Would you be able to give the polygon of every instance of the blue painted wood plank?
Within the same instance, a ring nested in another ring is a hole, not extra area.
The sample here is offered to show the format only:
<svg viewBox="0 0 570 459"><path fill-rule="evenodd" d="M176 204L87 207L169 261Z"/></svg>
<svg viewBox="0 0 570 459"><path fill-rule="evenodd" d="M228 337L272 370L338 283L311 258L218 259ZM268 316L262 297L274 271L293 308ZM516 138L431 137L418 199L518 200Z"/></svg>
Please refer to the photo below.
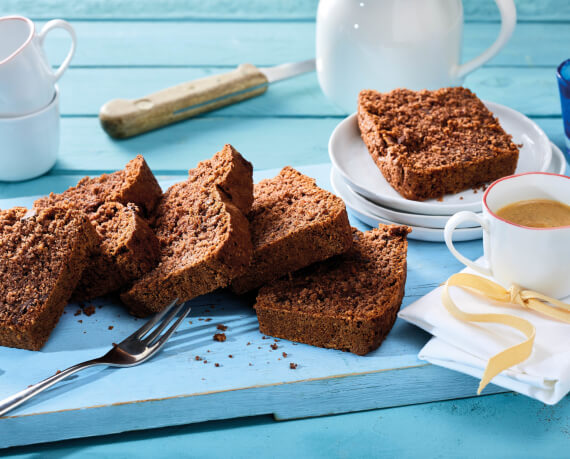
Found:
<svg viewBox="0 0 570 459"><path fill-rule="evenodd" d="M50 191L44 183L54 183L53 175L97 173L120 169L138 153L142 153L157 174L171 173L181 173L201 160L208 158L225 143L231 143L249 159L258 170L294 165L296 166L328 162L328 140L334 128L340 122L340 118L198 118L184 122L128 140L116 141L109 138L101 129L96 118L63 118L61 146L56 166L47 177L31 181L12 184L0 181L0 196L6 197ZM536 118L537 122L551 139L563 149L564 142L561 118Z"/></svg>
<svg viewBox="0 0 570 459"><path fill-rule="evenodd" d="M72 62L72 66L157 66L234 66L246 62L264 66L307 59L315 55L315 24L311 22L292 23L288 22L201 22L183 21L161 22L96 22L72 21L78 36L77 53ZM518 24L511 40L503 51L488 63L493 66L502 65L530 66L537 65L556 65L568 57L566 44L570 41L570 23L553 24L535 23ZM498 24L475 23L464 26L463 60L471 59L485 50L496 38L499 28ZM46 42L52 62L57 63L66 55L69 46L67 35L63 32L53 32Z"/></svg>
<svg viewBox="0 0 570 459"><path fill-rule="evenodd" d="M474 379L418 361L417 354L428 338L426 333L399 320L382 346L365 357L278 340L278 351L269 347L275 340L263 338L259 333L250 300L223 293L216 293L193 300L192 324L185 323L157 357L143 365L123 370L104 369L85 372L37 397L0 420L0 445L9 446L169 425L232 417L272 413L280 419L328 414L460 397L474 394L476 383ZM130 316L110 298L93 301L98 310L93 316L75 315L78 305L69 305L45 347L39 352L0 347L0 399L60 369L104 353L109 346L140 327L142 321ZM410 241L406 295L404 306L426 293L459 268L459 263L438 244ZM316 179L320 186L330 189L328 178L330 165L318 165L300 169ZM477 257L482 251L480 241L461 244L461 251L471 257ZM213 342L212 337L219 322L228 327L226 343ZM417 387L436 378L439 384L429 390L418 391ZM255 172L255 181L277 174L276 170ZM165 188L180 177L173 177L162 183ZM33 199L19 199L20 204L29 206ZM288 367L291 360L299 365L294 372ZM366 229L358 220L351 220L354 225ZM120 425L110 421L121 418Z"/></svg>
<svg viewBox="0 0 570 459"><path fill-rule="evenodd" d="M152 0L140 0L136 2L124 2L93 0L86 0L79 2L68 2L48 0L4 0L0 6L0 14L22 14L35 18L45 18L62 17L76 19L173 19L181 18L231 20L276 20L289 19L310 21L315 19L318 0L273 0L269 2L262 0L235 1L227 0L167 0L159 2ZM570 18L570 5L564 0L515 0L519 19L523 21L557 21ZM498 10L492 0L463 0L464 14L467 21L497 21L499 17Z"/></svg>
<svg viewBox="0 0 570 459"><path fill-rule="evenodd" d="M101 106L109 100L116 98L139 98L161 89L187 81L227 71L226 69L211 68L75 68L69 70L60 83L61 93L61 108L64 115L82 116L87 115L96 116ZM473 90L482 98L505 105L532 116L560 116L561 109L554 67L534 68L500 67L488 67L479 70L468 77L465 84ZM271 85L270 89L263 95L206 115L206 117L244 117L284 116L288 117L323 116L344 116L343 111L329 102L321 91L315 74L311 73Z"/></svg>

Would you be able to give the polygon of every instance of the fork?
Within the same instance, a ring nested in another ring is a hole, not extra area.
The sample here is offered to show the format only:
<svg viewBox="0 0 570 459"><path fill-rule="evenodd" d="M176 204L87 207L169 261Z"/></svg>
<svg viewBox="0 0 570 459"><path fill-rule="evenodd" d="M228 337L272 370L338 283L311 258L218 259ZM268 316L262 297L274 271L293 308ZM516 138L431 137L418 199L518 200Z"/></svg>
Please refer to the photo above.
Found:
<svg viewBox="0 0 570 459"><path fill-rule="evenodd" d="M79 363L5 399L0 401L0 416L1 416L48 388L60 381L77 372L87 368L99 365L104 365L114 367L128 367L137 365L147 360L157 353L178 327L191 310L190 305L183 303L177 306L177 298L165 309L156 315L135 332L99 358ZM164 333L160 335L165 328L169 325L179 312L181 313L175 323Z"/></svg>

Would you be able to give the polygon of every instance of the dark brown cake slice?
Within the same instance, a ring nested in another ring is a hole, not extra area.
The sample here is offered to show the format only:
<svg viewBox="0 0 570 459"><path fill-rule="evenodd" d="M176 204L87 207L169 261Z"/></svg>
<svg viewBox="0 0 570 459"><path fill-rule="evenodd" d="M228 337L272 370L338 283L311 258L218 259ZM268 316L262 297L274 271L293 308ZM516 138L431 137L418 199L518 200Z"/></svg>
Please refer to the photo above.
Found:
<svg viewBox="0 0 570 459"><path fill-rule="evenodd" d="M352 247L347 253L313 265L263 287L259 291L255 306L261 333L272 336L322 347L339 349L363 355L377 348L393 326L404 295L406 276L407 235L410 231L409 227L380 225L380 227L363 233L354 228L353 233L354 240Z"/></svg>
<svg viewBox="0 0 570 459"><path fill-rule="evenodd" d="M398 89L385 93L368 90L361 91L358 100L358 122L363 140L376 164L390 185L407 199L422 200L441 197L445 194L458 192L514 173L518 159L518 148L512 141L512 137L505 132L497 120L471 90L461 87L439 89L435 91Z"/></svg>
<svg viewBox="0 0 570 459"><path fill-rule="evenodd" d="M190 171L188 180L174 185L167 190L157 208L153 226L161 246L160 262L157 267L137 280L121 297L134 315L143 316L161 310L176 298L184 301L228 285L231 280L245 271L251 260L252 247L248 221L244 214L249 212L253 198L252 166L231 145L227 145L211 159L200 163L195 169Z"/></svg>
<svg viewBox="0 0 570 459"><path fill-rule="evenodd" d="M63 312L65 306L79 280L98 239L93 228L83 213L73 210L53 208L27 213L25 208L15 208L10 210L0 211L0 305L0 345L33 350L38 350L44 345Z"/></svg>
<svg viewBox="0 0 570 459"><path fill-rule="evenodd" d="M288 273L344 252L350 248L352 241L352 235L344 203L341 199L317 186L315 180L302 174L291 167L285 167L276 177L262 181L254 186L254 201L249 217L254 252L252 262L246 273L232 281L232 289L237 293L243 293L258 287L269 281L274 280Z"/></svg>
<svg viewBox="0 0 570 459"><path fill-rule="evenodd" d="M86 301L95 297L117 291L154 267L158 261L158 241L145 220L135 214L141 209L140 215L149 215L154 209L162 194L161 188L142 156L140 155L128 163L123 170L93 178L85 177L75 186L60 194L53 194L37 200L34 204L34 208L43 208L55 205L75 208L86 213L95 226L100 237L99 253L92 257L91 262L73 296L75 300Z"/></svg>
<svg viewBox="0 0 570 459"><path fill-rule="evenodd" d="M98 252L91 259L89 265L85 270L73 296L74 300L85 301L112 292L119 290L152 269L158 262L160 253L158 240L153 231L147 223L139 214L138 208L133 204L125 206L117 202L107 202L100 206L96 212L89 215L90 220L97 232L101 241Z"/></svg>
<svg viewBox="0 0 570 459"><path fill-rule="evenodd" d="M147 214L151 213L162 195L161 189L157 181L142 155L138 156L126 164L125 169L109 174L105 174L92 178L86 177L79 181L77 185L60 194L52 193L48 196L38 199L34 204L34 208L44 208L53 206L65 200L77 205L82 210L89 213L94 212L105 202L118 202L124 205L133 203L142 209Z"/></svg>

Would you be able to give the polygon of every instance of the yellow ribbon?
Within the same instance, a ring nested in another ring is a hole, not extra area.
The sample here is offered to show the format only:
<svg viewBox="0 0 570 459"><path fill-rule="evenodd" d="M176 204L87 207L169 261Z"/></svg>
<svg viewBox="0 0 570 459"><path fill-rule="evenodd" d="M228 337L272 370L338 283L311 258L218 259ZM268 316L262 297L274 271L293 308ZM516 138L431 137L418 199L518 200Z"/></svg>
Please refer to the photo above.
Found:
<svg viewBox="0 0 570 459"><path fill-rule="evenodd" d="M530 356L533 347L536 331L534 326L528 321L516 316L505 314L477 314L467 313L459 309L452 300L449 293L449 286L456 286L485 296L498 302L515 304L540 313L554 319L570 324L570 305L537 292L514 286L507 290L494 282L476 275L459 273L450 277L444 285L442 292L442 301L444 306L451 315L460 320L467 322L481 322L503 324L516 329L526 336L526 340L499 353L490 358L487 364L477 392L478 395L492 379L504 370L522 362Z"/></svg>

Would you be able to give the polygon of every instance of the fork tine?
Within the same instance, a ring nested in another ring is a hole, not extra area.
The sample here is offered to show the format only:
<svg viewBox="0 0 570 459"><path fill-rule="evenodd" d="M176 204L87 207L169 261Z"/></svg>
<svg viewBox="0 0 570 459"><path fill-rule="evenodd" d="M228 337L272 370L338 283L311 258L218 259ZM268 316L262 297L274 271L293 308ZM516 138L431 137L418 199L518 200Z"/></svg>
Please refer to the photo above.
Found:
<svg viewBox="0 0 570 459"><path fill-rule="evenodd" d="M191 310L190 305L186 305L184 309L178 319L155 343L151 345L153 350L154 351L159 349L170 337L176 330L180 324L187 316Z"/></svg>
<svg viewBox="0 0 570 459"><path fill-rule="evenodd" d="M147 336L146 335L142 341L144 344L149 345L172 321L183 307L185 303L182 303L176 307L171 309L167 316L161 319L161 323Z"/></svg>
<svg viewBox="0 0 570 459"><path fill-rule="evenodd" d="M139 339L151 329L177 304L178 298L177 298L162 311L153 317L145 323L142 327L137 330L131 335L122 341L127 341L133 339Z"/></svg>

